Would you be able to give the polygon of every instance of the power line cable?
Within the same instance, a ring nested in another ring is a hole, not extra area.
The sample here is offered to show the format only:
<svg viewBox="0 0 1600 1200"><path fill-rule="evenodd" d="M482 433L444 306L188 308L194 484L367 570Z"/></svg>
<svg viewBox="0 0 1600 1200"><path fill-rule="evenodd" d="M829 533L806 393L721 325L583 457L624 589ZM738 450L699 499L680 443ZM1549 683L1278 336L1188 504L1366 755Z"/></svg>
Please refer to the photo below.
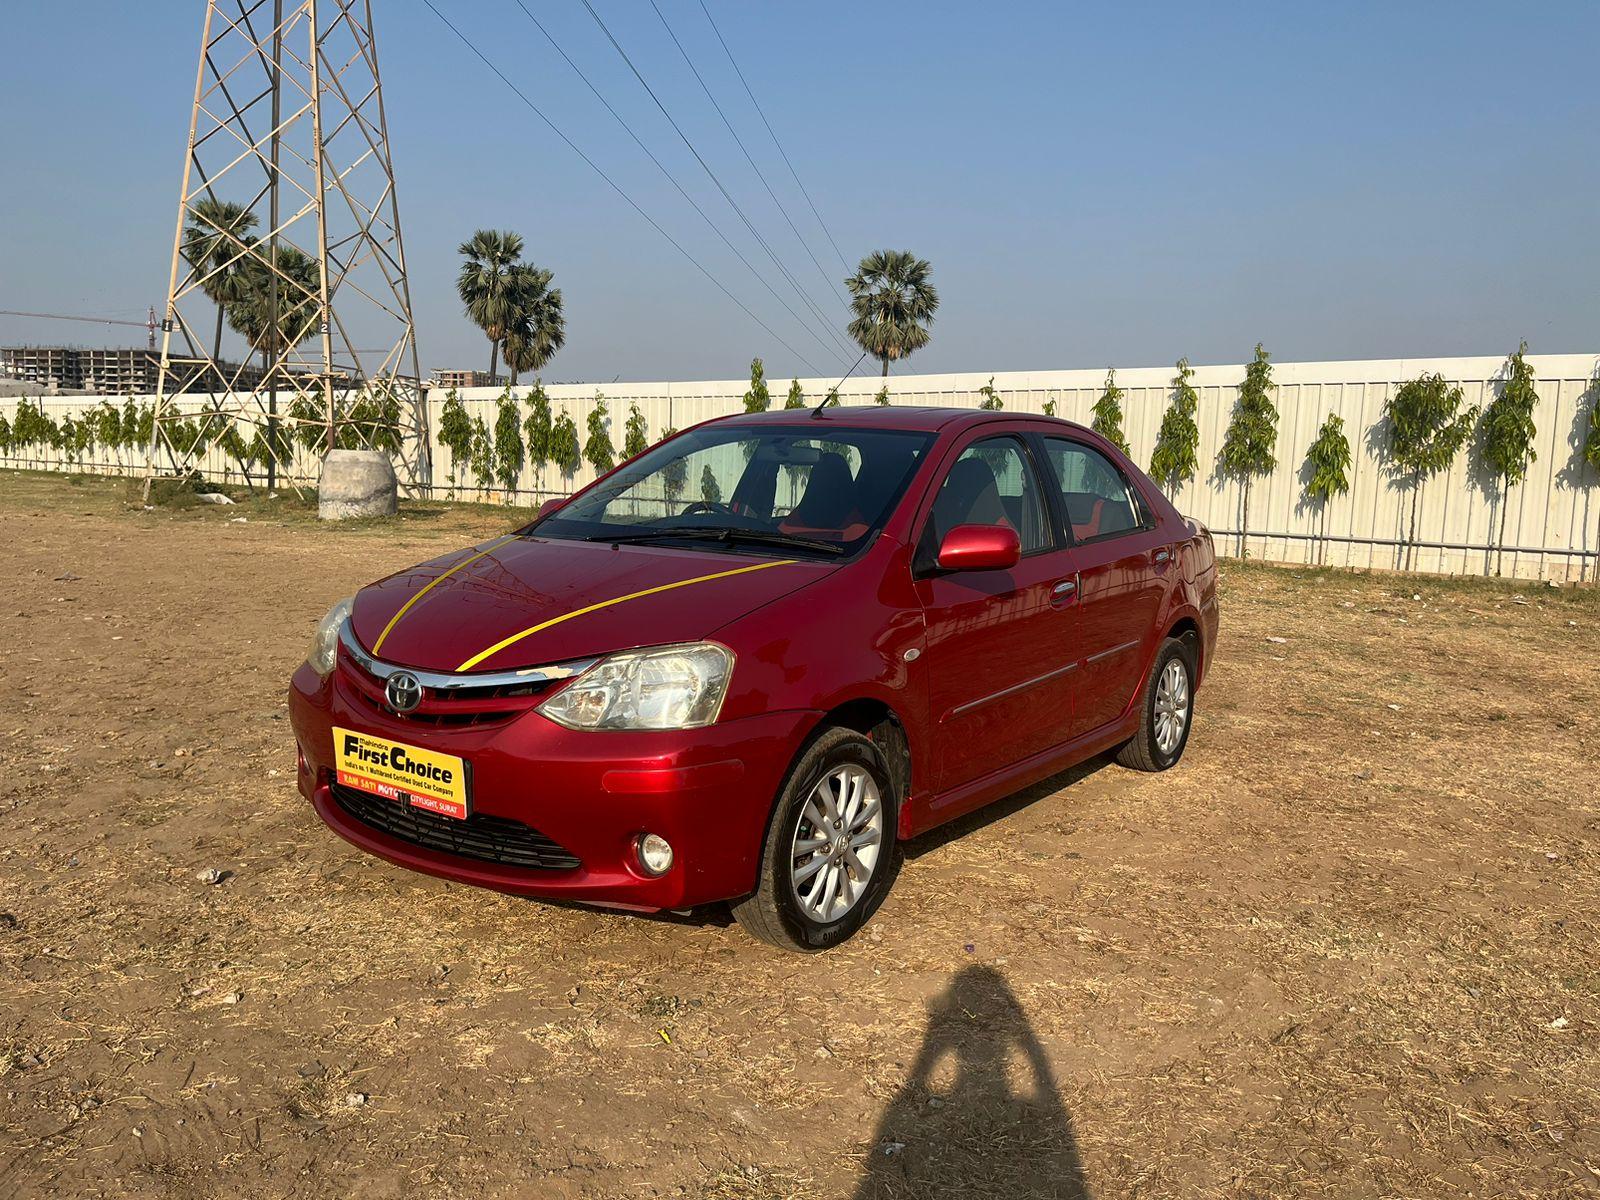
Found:
<svg viewBox="0 0 1600 1200"><path fill-rule="evenodd" d="M728 117L655 0L649 0L652 7L705 94L804 250L828 286L832 288L841 302L848 308L848 304L838 283L823 268L811 248Z"/></svg>
<svg viewBox="0 0 1600 1200"><path fill-rule="evenodd" d="M801 327L822 346L825 352L838 357L837 351L788 304L767 279L748 259L709 216L698 202L689 194L676 177L649 148L633 129L522 0L514 0L527 17L618 123L711 229Z"/></svg>
<svg viewBox="0 0 1600 1200"><path fill-rule="evenodd" d="M850 267L818 209L772 127L723 37L704 0L699 0L702 9L717 38L740 80L745 90L796 183L833 248L843 268L849 272Z"/></svg>
<svg viewBox="0 0 1600 1200"><path fill-rule="evenodd" d="M786 349L815 373L818 369L805 356L791 346L724 285L659 224L644 209L586 154L446 17L431 0L422 1L452 33L579 157L688 261L742 311Z"/></svg>
<svg viewBox="0 0 1600 1200"><path fill-rule="evenodd" d="M706 160L678 124L589 0L582 0L583 5L678 135L748 230L760 245L785 279L801 298L803 302L826 323L825 317L815 303L785 266ZM825 325L847 354L844 342Z"/></svg>

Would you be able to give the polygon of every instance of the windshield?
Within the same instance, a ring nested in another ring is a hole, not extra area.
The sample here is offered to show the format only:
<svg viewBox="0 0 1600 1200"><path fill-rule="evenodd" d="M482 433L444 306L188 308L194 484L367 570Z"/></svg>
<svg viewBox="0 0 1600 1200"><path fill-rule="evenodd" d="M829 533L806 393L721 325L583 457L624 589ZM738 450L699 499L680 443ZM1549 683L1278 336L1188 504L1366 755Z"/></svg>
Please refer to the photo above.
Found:
<svg viewBox="0 0 1600 1200"><path fill-rule="evenodd" d="M641 456L532 527L542 536L569 539L730 545L745 551L836 556L859 549L879 530L903 492L932 439L928 433L841 428L812 424L791 426L712 425L689 432Z"/></svg>

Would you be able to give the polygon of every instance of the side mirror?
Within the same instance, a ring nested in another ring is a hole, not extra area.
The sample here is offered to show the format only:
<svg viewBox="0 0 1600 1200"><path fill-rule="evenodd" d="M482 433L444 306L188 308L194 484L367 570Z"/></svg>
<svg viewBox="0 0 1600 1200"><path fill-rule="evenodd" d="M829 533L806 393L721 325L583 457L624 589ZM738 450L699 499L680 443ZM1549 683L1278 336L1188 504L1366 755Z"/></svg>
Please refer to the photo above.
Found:
<svg viewBox="0 0 1600 1200"><path fill-rule="evenodd" d="M535 520L541 519L560 508L567 502L567 498L559 497L553 497L541 503L536 511Z"/></svg>
<svg viewBox="0 0 1600 1200"><path fill-rule="evenodd" d="M943 570L1003 570L1012 568L1019 562L1021 554L1018 533L1007 526L975 525L961 525L951 529L944 538L937 555L937 566Z"/></svg>

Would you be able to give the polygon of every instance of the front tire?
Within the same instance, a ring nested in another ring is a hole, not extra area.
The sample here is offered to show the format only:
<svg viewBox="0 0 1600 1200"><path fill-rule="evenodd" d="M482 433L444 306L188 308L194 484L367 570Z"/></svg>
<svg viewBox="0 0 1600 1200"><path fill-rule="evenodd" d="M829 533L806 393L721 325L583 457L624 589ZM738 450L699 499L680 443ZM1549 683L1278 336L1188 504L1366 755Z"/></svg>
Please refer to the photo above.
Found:
<svg viewBox="0 0 1600 1200"><path fill-rule="evenodd" d="M1177 639L1168 638L1163 641L1142 691L1141 718L1138 732L1116 752L1119 763L1132 769L1148 772L1164 771L1177 764L1183 753L1193 724L1194 664L1189 647Z"/></svg>
<svg viewBox="0 0 1600 1200"><path fill-rule="evenodd" d="M782 948L799 951L819 951L839 944L857 932L883 900L891 884L895 862L899 797L883 754L871 740L852 729L833 726L814 739L799 758L775 804L766 835L757 887L752 895L731 905L736 919L752 936Z"/></svg>

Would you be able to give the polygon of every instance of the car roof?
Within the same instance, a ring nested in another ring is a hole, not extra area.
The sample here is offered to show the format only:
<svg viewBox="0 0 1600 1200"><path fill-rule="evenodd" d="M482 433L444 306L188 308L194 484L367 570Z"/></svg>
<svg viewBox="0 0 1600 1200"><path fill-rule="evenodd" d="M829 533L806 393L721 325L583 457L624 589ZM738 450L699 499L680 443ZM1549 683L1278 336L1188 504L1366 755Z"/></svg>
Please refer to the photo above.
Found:
<svg viewBox="0 0 1600 1200"><path fill-rule="evenodd" d="M814 421L819 428L837 427L935 432L954 432L981 425L1021 419L1078 430L1084 428L1073 422L1034 413L947 407L884 405L838 405L819 410L810 405L805 409L779 409L720 417L707 424L789 425Z"/></svg>

